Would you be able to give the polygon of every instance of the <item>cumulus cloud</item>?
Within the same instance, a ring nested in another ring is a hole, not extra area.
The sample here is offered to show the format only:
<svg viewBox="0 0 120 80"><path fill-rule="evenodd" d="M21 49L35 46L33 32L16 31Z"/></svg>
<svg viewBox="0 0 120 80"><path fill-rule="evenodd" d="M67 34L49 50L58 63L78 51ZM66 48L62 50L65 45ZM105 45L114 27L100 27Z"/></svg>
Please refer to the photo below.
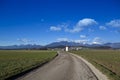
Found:
<svg viewBox="0 0 120 80"><path fill-rule="evenodd" d="M99 26L99 29L101 30L105 30L108 29L104 26Z"/></svg>
<svg viewBox="0 0 120 80"><path fill-rule="evenodd" d="M80 38L86 38L88 36L84 35L80 35Z"/></svg>
<svg viewBox="0 0 120 80"><path fill-rule="evenodd" d="M79 22L77 24L78 28L80 26L88 26L93 24L97 24L97 22L93 19L89 18L85 18L81 20L79 20Z"/></svg>
<svg viewBox="0 0 120 80"><path fill-rule="evenodd" d="M109 22L105 24L112 27L119 27L120 29L120 19L116 19L118 20L112 20Z"/></svg>
<svg viewBox="0 0 120 80"><path fill-rule="evenodd" d="M83 28L79 27L75 27L72 29L66 28L65 31L68 32L72 33L77 32L79 32L83 30Z"/></svg>
<svg viewBox="0 0 120 80"><path fill-rule="evenodd" d="M83 19L78 21L77 24L72 28L74 29L68 29L65 31L72 32L80 32L81 31L86 27L97 24L97 22L93 19L89 18L85 18Z"/></svg>
<svg viewBox="0 0 120 80"><path fill-rule="evenodd" d="M51 26L50 29L52 31L61 31L61 27Z"/></svg>
<svg viewBox="0 0 120 80"><path fill-rule="evenodd" d="M102 44L103 42L101 38L99 37L95 37L93 40L92 44Z"/></svg>

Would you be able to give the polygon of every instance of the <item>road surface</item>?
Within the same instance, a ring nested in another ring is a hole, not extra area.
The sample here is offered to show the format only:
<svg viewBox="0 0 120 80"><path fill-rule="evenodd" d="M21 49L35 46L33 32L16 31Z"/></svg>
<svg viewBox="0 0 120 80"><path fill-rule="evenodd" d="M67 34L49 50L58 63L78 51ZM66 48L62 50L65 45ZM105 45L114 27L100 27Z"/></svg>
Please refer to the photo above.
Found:
<svg viewBox="0 0 120 80"><path fill-rule="evenodd" d="M98 78L88 66L87 64L83 62L84 61L79 58L71 54L64 52L58 52L59 54L55 59L43 66L23 76L15 80L99 80ZM103 80L102 78L101 80Z"/></svg>

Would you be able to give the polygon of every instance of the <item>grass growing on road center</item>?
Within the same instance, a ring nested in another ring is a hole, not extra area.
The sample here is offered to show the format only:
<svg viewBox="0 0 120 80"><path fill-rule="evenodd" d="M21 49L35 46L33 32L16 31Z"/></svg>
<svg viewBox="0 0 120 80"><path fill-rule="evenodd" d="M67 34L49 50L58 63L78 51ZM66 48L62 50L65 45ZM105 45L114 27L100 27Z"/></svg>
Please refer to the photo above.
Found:
<svg viewBox="0 0 120 80"><path fill-rule="evenodd" d="M54 51L49 51L45 50L47 51L33 50L0 50L0 80L4 80L4 79L16 74L20 73L24 71L32 68L38 65L39 65L44 62L51 60L56 54L56 52Z"/></svg>
<svg viewBox="0 0 120 80"><path fill-rule="evenodd" d="M69 51L71 52L81 56L86 59L94 65L104 73L111 79L109 80L120 80L120 51L118 50L82 50L78 51Z"/></svg>

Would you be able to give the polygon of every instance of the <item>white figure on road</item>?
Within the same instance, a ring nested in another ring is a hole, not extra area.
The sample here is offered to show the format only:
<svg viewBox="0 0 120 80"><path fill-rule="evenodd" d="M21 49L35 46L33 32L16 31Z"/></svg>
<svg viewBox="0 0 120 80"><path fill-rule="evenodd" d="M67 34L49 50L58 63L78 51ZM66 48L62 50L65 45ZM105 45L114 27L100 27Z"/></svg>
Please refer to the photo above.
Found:
<svg viewBox="0 0 120 80"><path fill-rule="evenodd" d="M67 45L65 51L68 51L68 47Z"/></svg>

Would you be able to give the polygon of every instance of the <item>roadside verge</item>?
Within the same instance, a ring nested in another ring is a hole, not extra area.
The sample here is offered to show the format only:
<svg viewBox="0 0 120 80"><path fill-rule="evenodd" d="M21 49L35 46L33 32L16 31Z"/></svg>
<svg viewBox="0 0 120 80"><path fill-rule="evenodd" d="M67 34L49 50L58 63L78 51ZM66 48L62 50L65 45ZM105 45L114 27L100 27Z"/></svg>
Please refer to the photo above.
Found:
<svg viewBox="0 0 120 80"><path fill-rule="evenodd" d="M80 59L86 64L87 64L90 69L91 69L98 79L99 80L109 80L107 76L105 75L100 71L93 66L93 65L83 58L75 54L69 52L70 54Z"/></svg>
<svg viewBox="0 0 120 80"><path fill-rule="evenodd" d="M28 73L33 71L43 66L51 61L59 55L58 51L57 54L50 60L45 61L35 66L33 66L33 67L22 72L9 77L4 80L14 80L22 76L27 74Z"/></svg>

